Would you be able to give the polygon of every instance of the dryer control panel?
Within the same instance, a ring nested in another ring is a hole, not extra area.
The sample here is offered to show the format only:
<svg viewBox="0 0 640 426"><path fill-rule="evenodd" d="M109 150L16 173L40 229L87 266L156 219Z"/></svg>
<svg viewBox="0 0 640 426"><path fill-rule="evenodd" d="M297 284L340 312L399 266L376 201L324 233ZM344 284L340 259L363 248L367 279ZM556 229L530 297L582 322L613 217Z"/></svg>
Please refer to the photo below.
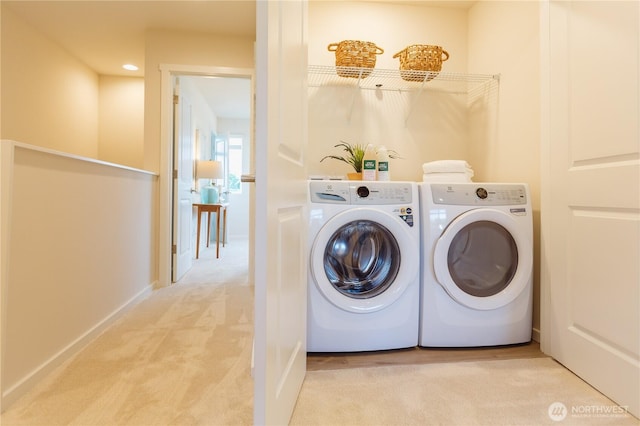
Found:
<svg viewBox="0 0 640 426"><path fill-rule="evenodd" d="M310 199L313 203L343 204L362 205L390 205L411 204L414 202L413 183L407 182L343 181L309 181Z"/></svg>
<svg viewBox="0 0 640 426"><path fill-rule="evenodd" d="M495 206L504 205L523 205L527 204L527 193L525 184L466 183L454 184L438 184L432 183L431 186L434 204L459 205L491 205Z"/></svg>

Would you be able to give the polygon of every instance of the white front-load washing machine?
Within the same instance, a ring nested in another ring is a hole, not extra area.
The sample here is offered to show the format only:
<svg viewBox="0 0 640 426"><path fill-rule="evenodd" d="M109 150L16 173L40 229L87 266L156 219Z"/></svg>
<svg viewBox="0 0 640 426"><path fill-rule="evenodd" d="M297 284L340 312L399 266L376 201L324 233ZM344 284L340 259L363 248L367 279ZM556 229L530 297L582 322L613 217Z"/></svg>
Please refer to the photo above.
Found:
<svg viewBox="0 0 640 426"><path fill-rule="evenodd" d="M490 183L420 183L422 234L422 266L421 309L419 347L456 347L493 346L523 343L531 340L532 328L533 232L532 213L528 186L524 184Z"/></svg>
<svg viewBox="0 0 640 426"><path fill-rule="evenodd" d="M347 352L395 349L418 346L420 275L420 248L419 203L417 184L413 182L323 181L309 181L310 219L308 289L308 324L307 351L312 352Z"/></svg>

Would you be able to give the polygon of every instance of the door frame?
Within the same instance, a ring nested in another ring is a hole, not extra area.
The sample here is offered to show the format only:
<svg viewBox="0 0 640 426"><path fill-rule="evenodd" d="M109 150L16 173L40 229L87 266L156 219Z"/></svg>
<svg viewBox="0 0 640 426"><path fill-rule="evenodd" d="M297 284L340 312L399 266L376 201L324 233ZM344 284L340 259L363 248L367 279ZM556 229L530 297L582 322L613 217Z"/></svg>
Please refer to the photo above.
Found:
<svg viewBox="0 0 640 426"><path fill-rule="evenodd" d="M158 261L159 275L158 279L159 287L165 287L172 284L171 274L172 256L171 248L172 242L172 226L173 156L173 126L172 122L173 106L173 90L172 77L180 75L199 76L212 76L242 78L250 78L253 98L255 90L255 70L251 68L217 67L211 66L199 66L179 64L160 64L161 80L160 149L159 194L159 224ZM251 123L251 147L252 157L254 152L253 117ZM252 104L251 118L256 113Z"/></svg>
<svg viewBox="0 0 640 426"><path fill-rule="evenodd" d="M540 153L541 157L540 180L540 212L550 211L551 205L550 193L552 183L550 179L551 172L549 159L551 147L549 142L550 134L550 77L549 73L550 65L549 57L551 50L549 37L544 36L550 32L550 6L549 1L543 1L540 6L540 65L541 69L540 78L540 103L541 107L540 122ZM539 340L541 351L548 355L550 351L550 330L553 325L551 307L549 265L544 254L550 252L549 243L543 235L550 235L550 221L543 218L540 223L541 246L540 251L540 332Z"/></svg>

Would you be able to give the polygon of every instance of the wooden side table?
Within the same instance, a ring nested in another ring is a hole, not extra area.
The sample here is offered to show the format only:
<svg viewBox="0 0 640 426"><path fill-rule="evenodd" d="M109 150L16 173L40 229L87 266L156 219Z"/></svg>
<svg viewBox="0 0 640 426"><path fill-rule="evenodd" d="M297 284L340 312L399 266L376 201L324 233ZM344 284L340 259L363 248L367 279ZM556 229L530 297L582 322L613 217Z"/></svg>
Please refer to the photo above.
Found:
<svg viewBox="0 0 640 426"><path fill-rule="evenodd" d="M196 254L196 259L199 258L200 234L201 226L201 214L207 212L207 241L206 246L209 247L210 235L211 213L216 212L216 258L219 258L220 234L220 214L223 213L223 225L224 229L223 244L223 248L226 242L227 220L227 211L228 203L220 203L210 204L194 203L193 206L197 208L197 231Z"/></svg>

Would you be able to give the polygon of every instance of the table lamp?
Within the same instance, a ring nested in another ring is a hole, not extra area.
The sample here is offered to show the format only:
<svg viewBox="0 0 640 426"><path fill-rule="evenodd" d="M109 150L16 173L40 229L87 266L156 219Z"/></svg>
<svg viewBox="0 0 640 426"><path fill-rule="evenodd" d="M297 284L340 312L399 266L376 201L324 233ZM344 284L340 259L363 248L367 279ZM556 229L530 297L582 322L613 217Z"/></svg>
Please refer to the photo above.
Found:
<svg viewBox="0 0 640 426"><path fill-rule="evenodd" d="M219 203L219 191L214 180L221 179L223 178L222 163L219 161L208 160L204 161L197 161L196 168L196 179L209 179L209 183L202 188L200 192L201 196L201 202L207 204Z"/></svg>

